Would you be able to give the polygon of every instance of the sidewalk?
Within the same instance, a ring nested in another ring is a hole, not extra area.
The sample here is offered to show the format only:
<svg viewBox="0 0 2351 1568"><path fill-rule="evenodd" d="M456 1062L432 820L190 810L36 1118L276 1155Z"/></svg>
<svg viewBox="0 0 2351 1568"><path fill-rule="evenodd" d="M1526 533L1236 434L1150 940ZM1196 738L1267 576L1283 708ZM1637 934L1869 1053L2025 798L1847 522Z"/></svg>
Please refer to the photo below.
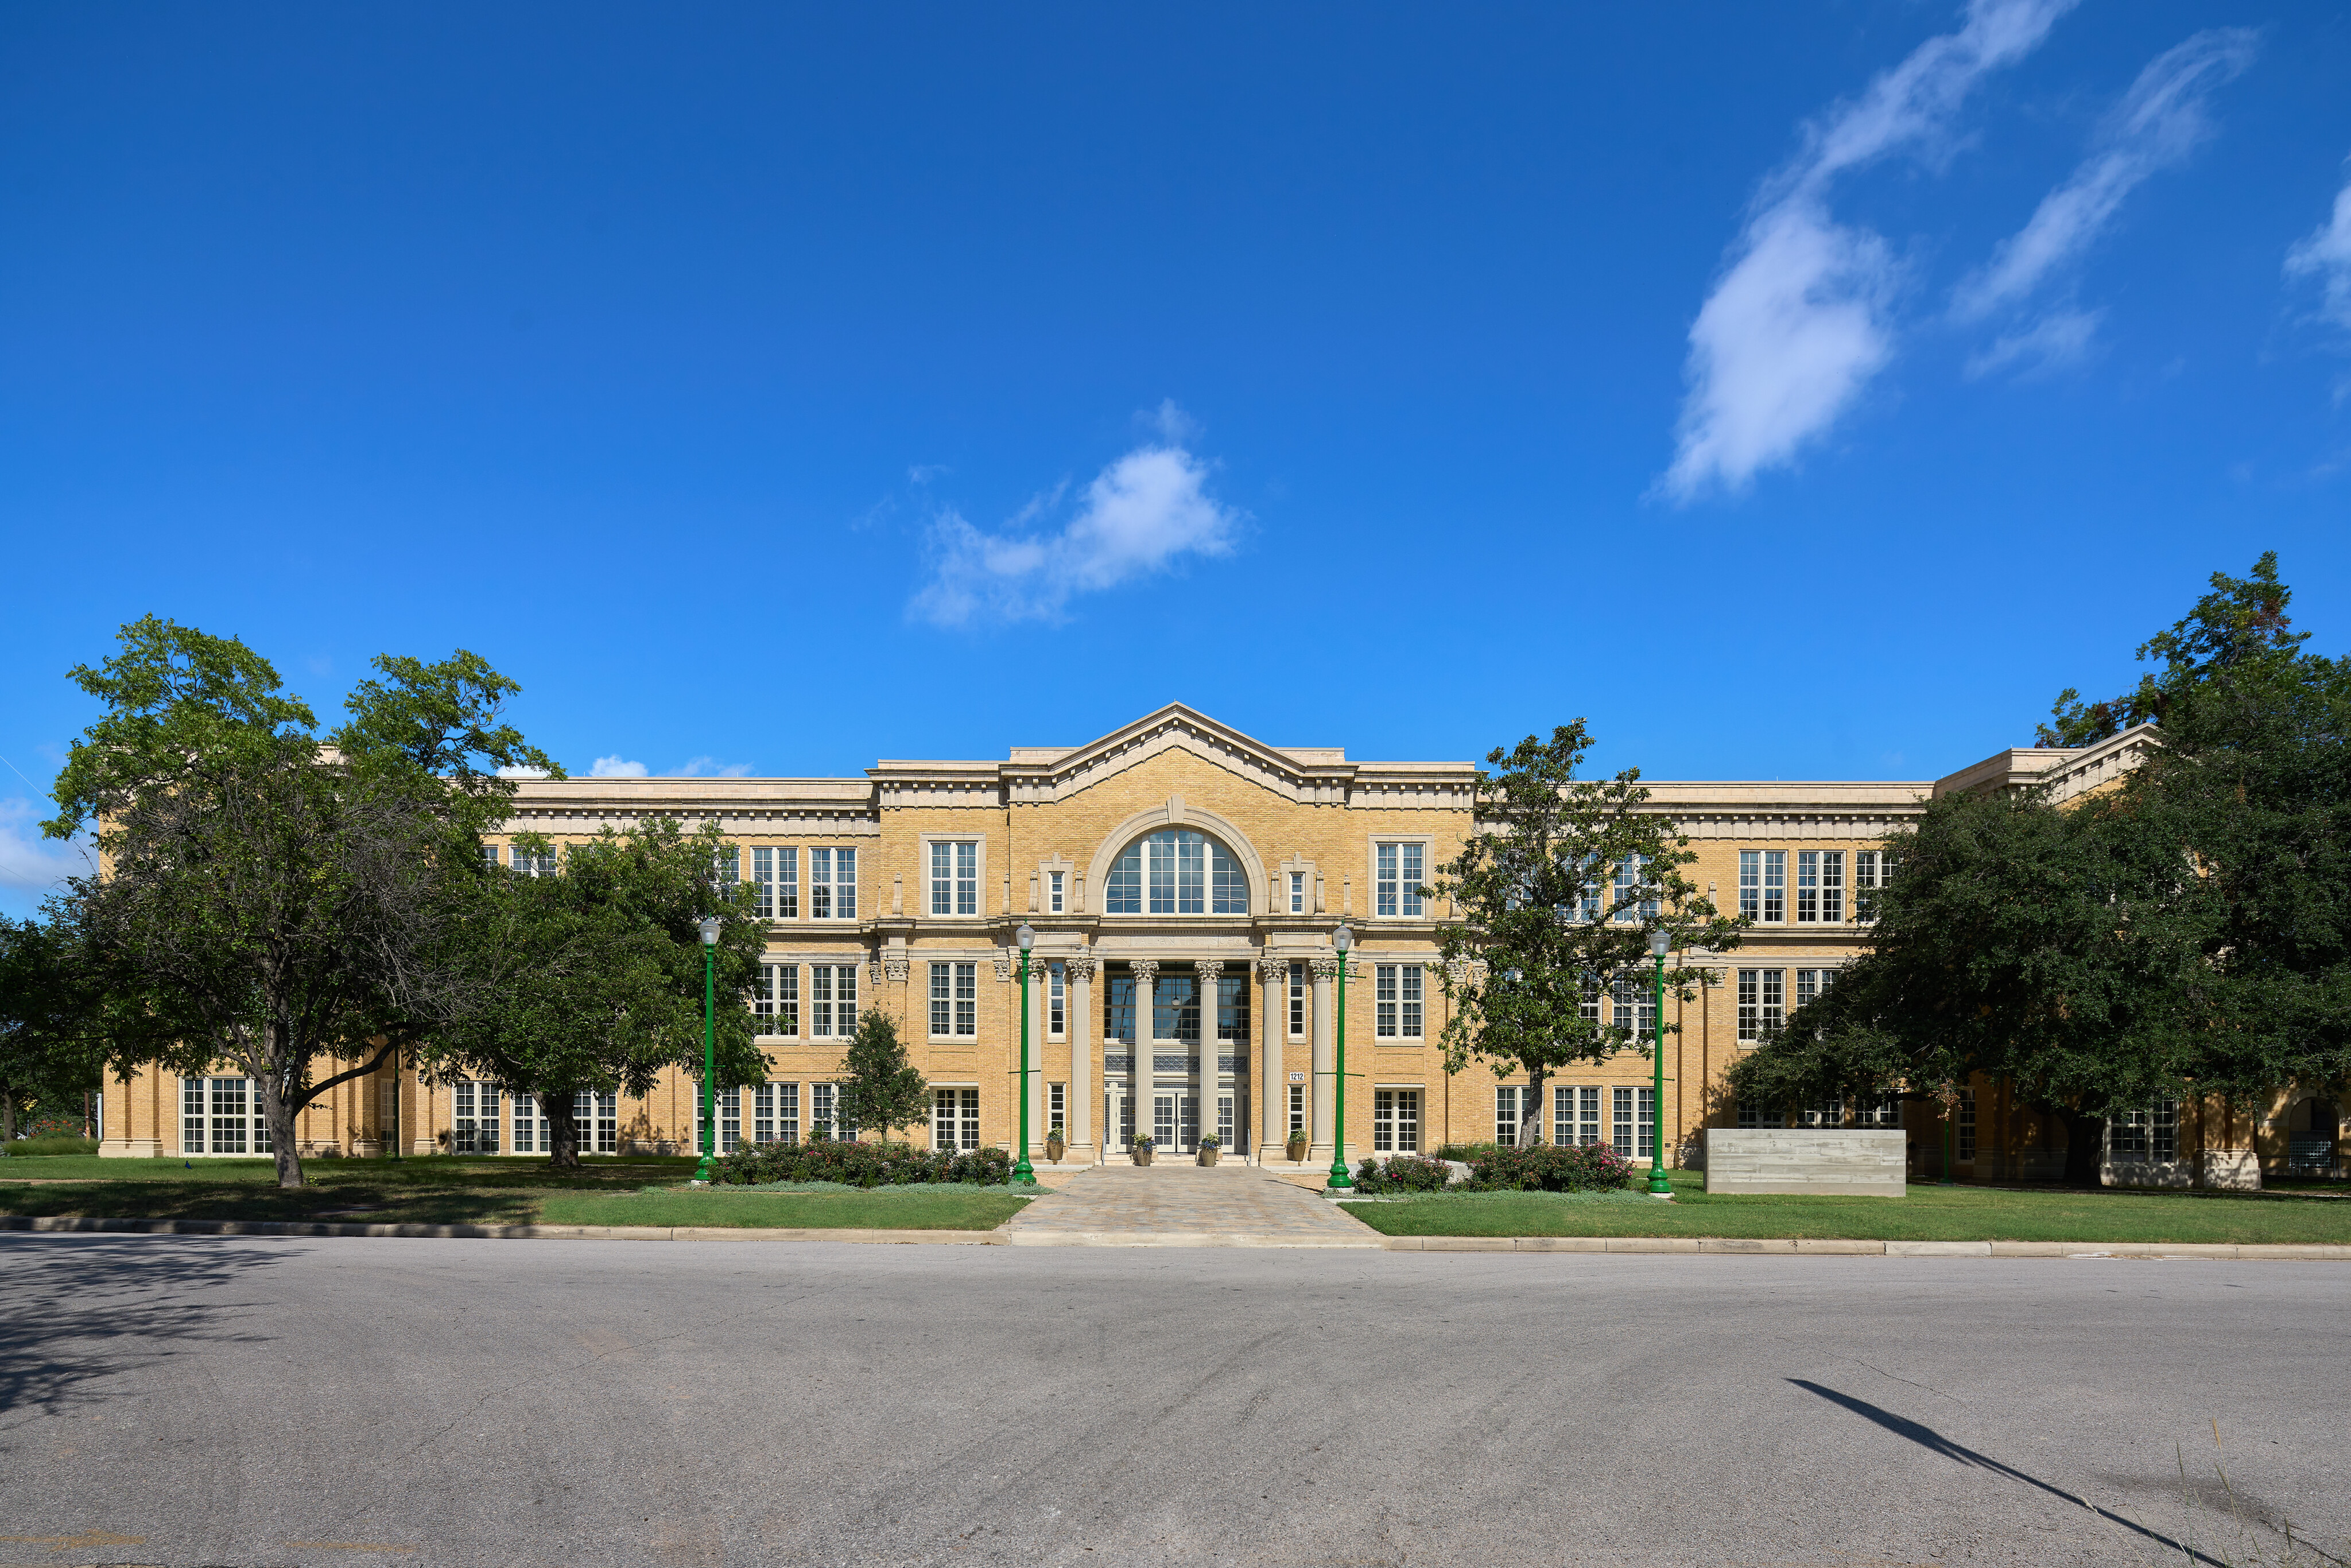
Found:
<svg viewBox="0 0 2351 1568"><path fill-rule="evenodd" d="M998 1229L1006 1244L1016 1246L1252 1247L1383 1249L1391 1241L1329 1203L1317 1192L1253 1166L1208 1167L1171 1164L1164 1167L1098 1166L1062 1179L1053 1192L1033 1202Z"/></svg>

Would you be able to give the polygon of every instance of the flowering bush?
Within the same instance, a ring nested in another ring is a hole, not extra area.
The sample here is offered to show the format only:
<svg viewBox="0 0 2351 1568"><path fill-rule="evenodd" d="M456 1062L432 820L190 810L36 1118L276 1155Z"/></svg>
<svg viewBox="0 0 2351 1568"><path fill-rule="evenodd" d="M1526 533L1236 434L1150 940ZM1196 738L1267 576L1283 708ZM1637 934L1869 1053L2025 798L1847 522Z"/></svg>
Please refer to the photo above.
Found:
<svg viewBox="0 0 2351 1568"><path fill-rule="evenodd" d="M722 1157L714 1166L713 1181L727 1185L760 1185L781 1182L831 1181L862 1187L950 1182L1002 1185L1009 1181L1012 1160L1008 1151L992 1147L963 1152L914 1149L910 1145L818 1140L746 1146Z"/></svg>
<svg viewBox="0 0 2351 1568"><path fill-rule="evenodd" d="M1522 1147L1496 1147L1480 1151L1470 1161L1473 1186L1480 1190L1584 1191L1622 1189L1634 1184L1634 1163L1604 1143L1577 1145L1538 1145Z"/></svg>
<svg viewBox="0 0 2351 1568"><path fill-rule="evenodd" d="M1413 1155L1398 1155L1384 1162L1373 1157L1364 1157L1354 1178L1355 1190L1367 1195L1444 1191L1452 1180L1452 1173L1443 1161Z"/></svg>

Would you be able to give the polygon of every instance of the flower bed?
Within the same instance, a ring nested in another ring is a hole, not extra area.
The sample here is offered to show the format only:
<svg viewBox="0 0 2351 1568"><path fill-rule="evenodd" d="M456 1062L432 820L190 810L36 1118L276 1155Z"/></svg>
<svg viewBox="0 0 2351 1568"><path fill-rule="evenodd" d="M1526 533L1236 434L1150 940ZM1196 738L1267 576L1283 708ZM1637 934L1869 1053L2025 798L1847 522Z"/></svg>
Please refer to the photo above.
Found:
<svg viewBox="0 0 2351 1568"><path fill-rule="evenodd" d="M1635 1163L1604 1143L1577 1145L1538 1145L1525 1147L1496 1147L1480 1151L1469 1162L1472 1174L1470 1186L1484 1191L1597 1191L1621 1189L1633 1185Z"/></svg>
<svg viewBox="0 0 2351 1568"><path fill-rule="evenodd" d="M721 1157L713 1168L713 1182L725 1185L768 1186L779 1183L826 1182L859 1188L947 1183L1002 1186L1009 1181L1012 1160L1008 1151L992 1147L959 1153L919 1150L908 1145L813 1140L807 1142L749 1146Z"/></svg>

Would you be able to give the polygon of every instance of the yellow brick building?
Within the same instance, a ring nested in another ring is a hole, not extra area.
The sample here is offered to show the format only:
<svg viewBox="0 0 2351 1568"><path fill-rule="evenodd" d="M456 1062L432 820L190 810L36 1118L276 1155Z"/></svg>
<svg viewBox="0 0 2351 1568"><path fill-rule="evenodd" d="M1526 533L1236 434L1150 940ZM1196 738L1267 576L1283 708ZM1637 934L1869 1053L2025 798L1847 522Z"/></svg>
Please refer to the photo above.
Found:
<svg viewBox="0 0 2351 1568"><path fill-rule="evenodd" d="M1641 1160L1649 1155L1650 1068L1636 1055L1560 1074L1543 1093L1477 1067L1448 1076L1437 1042L1447 1018L1436 936L1446 913L1416 896L1469 830L1474 763L1351 761L1341 748L1272 747L1173 704L1085 746L1013 747L1002 761L881 761L857 779L658 779L528 781L507 830L568 841L661 817L720 823L768 923L768 958L755 1000L770 1079L724 1097L721 1144L798 1136L832 1120L831 1082L861 1009L884 1009L933 1089L933 1145L1008 1145L1018 1135L1019 925L1037 932L1029 997L1034 1139L1061 1128L1070 1162L1121 1161L1135 1130L1156 1134L1162 1158L1189 1153L1212 1131L1228 1155L1282 1165L1290 1129L1307 1132L1310 1169L1332 1159L1339 1003L1334 928L1357 934L1345 991L1345 1140L1350 1157L1495 1139L1607 1140ZM1857 901L1877 880L1879 843L1938 792L2052 783L2062 799L2111 784L2148 744L2139 730L2083 751L2007 751L1941 780L1876 783L1651 782L1651 809L1673 817L1701 858L1687 872L1725 909L1756 922L1742 947L1706 960L1720 981L1669 1006L1665 1129L1672 1158L1694 1157L1706 1125L1778 1124L1779 1112L1728 1103L1724 1070L1861 950ZM411 1070L345 1084L300 1117L302 1147L312 1154L545 1153L546 1128L529 1101L485 1083L425 1082ZM252 1154L266 1135L248 1083L148 1072L109 1089L104 1154ZM2243 1179L2256 1129L2159 1106L2116 1134L2116 1175L2136 1180ZM2064 1134L1981 1081L1955 1113L1960 1175L2011 1179L2056 1176ZM585 1151L685 1151L695 1139L694 1080L673 1071L649 1096L581 1096ZM1911 1128L1915 1171L1938 1171L1945 1131L1933 1108L1891 1103L1789 1112L1810 1120ZM1647 1032L1644 989L1600 1000Z"/></svg>

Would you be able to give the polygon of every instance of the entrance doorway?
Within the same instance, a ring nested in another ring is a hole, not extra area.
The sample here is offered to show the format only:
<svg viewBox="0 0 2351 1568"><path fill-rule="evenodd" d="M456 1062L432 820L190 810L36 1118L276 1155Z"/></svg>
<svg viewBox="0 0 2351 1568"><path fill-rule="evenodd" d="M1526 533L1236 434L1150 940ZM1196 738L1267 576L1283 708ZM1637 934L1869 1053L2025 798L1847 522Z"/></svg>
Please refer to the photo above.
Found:
<svg viewBox="0 0 2351 1568"><path fill-rule="evenodd" d="M1153 1134L1155 1148L1177 1154L1196 1153L1198 1133L1198 1100L1196 1094L1176 1091L1161 1091L1155 1093Z"/></svg>

